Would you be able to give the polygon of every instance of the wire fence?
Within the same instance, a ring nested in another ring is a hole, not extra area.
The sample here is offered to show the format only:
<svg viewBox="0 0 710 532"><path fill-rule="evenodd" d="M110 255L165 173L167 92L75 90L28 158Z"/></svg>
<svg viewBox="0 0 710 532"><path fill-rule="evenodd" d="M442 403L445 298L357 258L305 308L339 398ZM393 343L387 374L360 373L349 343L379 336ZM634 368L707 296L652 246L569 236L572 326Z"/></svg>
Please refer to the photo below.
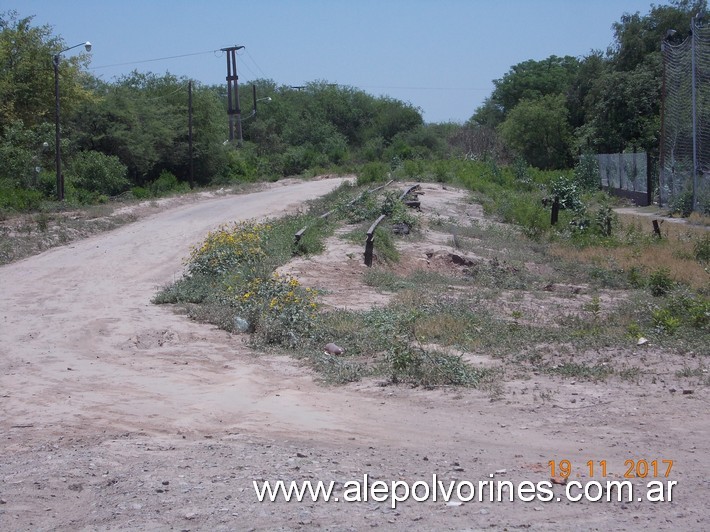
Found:
<svg viewBox="0 0 710 532"><path fill-rule="evenodd" d="M646 152L634 153L600 154L596 156L602 188L616 195L634 200L636 204L645 206L651 203L652 196L650 186L649 159Z"/></svg>
<svg viewBox="0 0 710 532"><path fill-rule="evenodd" d="M663 42L662 49L664 62L662 130L660 152L659 187L659 198L662 205L710 213L710 27L702 18L696 17L691 22L692 34L681 43L672 43L667 39Z"/></svg>

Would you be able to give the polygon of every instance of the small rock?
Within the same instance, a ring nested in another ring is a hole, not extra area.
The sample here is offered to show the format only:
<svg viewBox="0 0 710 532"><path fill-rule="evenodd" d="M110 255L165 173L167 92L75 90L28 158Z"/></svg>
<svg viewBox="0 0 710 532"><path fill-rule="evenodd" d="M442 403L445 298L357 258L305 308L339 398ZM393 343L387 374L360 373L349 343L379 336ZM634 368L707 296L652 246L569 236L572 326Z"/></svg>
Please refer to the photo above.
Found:
<svg viewBox="0 0 710 532"><path fill-rule="evenodd" d="M184 518L188 520L192 520L196 518L197 516L198 515L194 512L189 512L191 513L186 513L184 516Z"/></svg>
<svg viewBox="0 0 710 532"><path fill-rule="evenodd" d="M567 477L558 476L554 476L550 478L550 480L553 484L562 485L566 485L567 481Z"/></svg>
<svg viewBox="0 0 710 532"><path fill-rule="evenodd" d="M684 389L682 392L683 395L689 395L694 393L694 390L690 389Z"/></svg>
<svg viewBox="0 0 710 532"><path fill-rule="evenodd" d="M397 223L392 225L392 230L394 234L403 235L408 235L410 232L410 227L408 224L404 223Z"/></svg>
<svg viewBox="0 0 710 532"><path fill-rule="evenodd" d="M495 474L506 474L507 472L507 470L505 469L500 469L495 471Z"/></svg>
<svg viewBox="0 0 710 532"><path fill-rule="evenodd" d="M486 515L490 512L486 509L481 509L479 512L479 514L484 515Z"/></svg>
<svg viewBox="0 0 710 532"><path fill-rule="evenodd" d="M462 505L463 503L460 501L450 501L446 503L446 506L451 507L457 507Z"/></svg>
<svg viewBox="0 0 710 532"><path fill-rule="evenodd" d="M644 337L640 337L637 342L637 345L643 345L648 343L648 339Z"/></svg>
<svg viewBox="0 0 710 532"><path fill-rule="evenodd" d="M234 326L235 330L241 333L247 332L249 329L249 325L248 321L243 318L239 316L235 316L233 319Z"/></svg>
<svg viewBox="0 0 710 532"><path fill-rule="evenodd" d="M297 452L296 455L299 458L305 458L308 456L300 452Z"/></svg>
<svg viewBox="0 0 710 532"><path fill-rule="evenodd" d="M333 343L328 343L324 348L326 353L332 355L341 355L344 353L344 349Z"/></svg>

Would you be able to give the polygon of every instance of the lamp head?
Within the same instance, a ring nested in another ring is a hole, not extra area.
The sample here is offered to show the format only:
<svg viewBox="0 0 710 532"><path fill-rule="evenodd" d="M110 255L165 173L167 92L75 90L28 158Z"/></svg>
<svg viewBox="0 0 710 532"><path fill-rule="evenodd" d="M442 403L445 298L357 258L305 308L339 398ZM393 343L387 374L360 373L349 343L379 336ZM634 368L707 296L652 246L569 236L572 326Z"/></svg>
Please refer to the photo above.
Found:
<svg viewBox="0 0 710 532"><path fill-rule="evenodd" d="M89 52L91 51L92 45L88 40L84 45L86 51Z"/></svg>

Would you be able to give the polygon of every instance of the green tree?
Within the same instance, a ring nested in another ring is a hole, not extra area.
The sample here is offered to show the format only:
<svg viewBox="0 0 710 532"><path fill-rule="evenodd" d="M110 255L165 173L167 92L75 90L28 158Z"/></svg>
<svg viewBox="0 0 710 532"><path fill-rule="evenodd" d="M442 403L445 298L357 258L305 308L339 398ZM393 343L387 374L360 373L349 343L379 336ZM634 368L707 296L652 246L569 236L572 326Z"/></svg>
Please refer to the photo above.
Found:
<svg viewBox="0 0 710 532"><path fill-rule="evenodd" d="M569 113L565 104L565 97L560 94L543 96L537 99L523 100L510 111L507 118L499 128L500 133L507 144L525 158L530 165L542 169L568 168L571 163L571 129L569 123Z"/></svg>
<svg viewBox="0 0 710 532"><path fill-rule="evenodd" d="M189 180L188 105L188 79L166 74L162 76L134 72L112 84L99 87L100 98L75 116L73 127L78 133L78 145L85 150L97 150L117 157L127 166L131 182L141 185L154 180L166 169L183 181ZM196 182L204 184L221 171L227 161L222 143L227 136L225 115L219 96L213 89L193 82L193 160Z"/></svg>
<svg viewBox="0 0 710 532"><path fill-rule="evenodd" d="M36 27L32 25L32 17L20 18L15 11L0 13L0 153L0 179L8 181L14 186L27 187L36 185L35 166L45 167L54 152L54 137L51 133L54 123L55 105L53 55L65 48L65 44L60 38L52 36L52 29L48 26ZM91 100L93 94L85 88L86 76L81 69L87 59L87 54L76 54L69 57L62 57L59 67L62 110L62 127L66 124L67 119L77 107ZM49 146L48 150L43 148L45 141Z"/></svg>
<svg viewBox="0 0 710 532"><path fill-rule="evenodd" d="M54 94L52 56L60 49L61 41L51 35L50 26L32 27L32 17L19 18L17 12L11 11L0 15L0 134L12 121L21 120L28 128L52 118L54 109ZM76 63L76 58L71 58L69 64Z"/></svg>
<svg viewBox="0 0 710 532"><path fill-rule="evenodd" d="M499 106L505 116L523 100L534 100L549 95L566 94L576 77L579 67L579 61L575 58L570 56L560 57L553 55L541 61L528 60L515 65L500 79L493 81L495 88L491 96L491 102Z"/></svg>

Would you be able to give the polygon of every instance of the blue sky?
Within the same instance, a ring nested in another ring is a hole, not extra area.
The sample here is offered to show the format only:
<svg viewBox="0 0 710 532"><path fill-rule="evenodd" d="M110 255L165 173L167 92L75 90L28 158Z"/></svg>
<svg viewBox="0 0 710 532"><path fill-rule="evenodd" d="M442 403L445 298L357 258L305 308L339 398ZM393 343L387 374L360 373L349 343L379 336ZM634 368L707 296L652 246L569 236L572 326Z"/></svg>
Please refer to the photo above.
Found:
<svg viewBox="0 0 710 532"><path fill-rule="evenodd" d="M238 58L239 86L258 78L267 78L284 85L300 85L317 79L356 87L374 95L385 95L408 102L422 110L426 122L466 121L493 89L492 80L502 77L513 65L529 59L540 60L552 55L581 57L593 50L605 50L613 41L612 25L626 12L648 14L651 0L224 0L0 0L0 11L17 10L20 16L34 16L34 26L47 24L70 46L88 40L93 43L91 72L107 81L135 70L183 76L209 84L225 83L226 60L218 49L234 45L245 45Z"/></svg>

